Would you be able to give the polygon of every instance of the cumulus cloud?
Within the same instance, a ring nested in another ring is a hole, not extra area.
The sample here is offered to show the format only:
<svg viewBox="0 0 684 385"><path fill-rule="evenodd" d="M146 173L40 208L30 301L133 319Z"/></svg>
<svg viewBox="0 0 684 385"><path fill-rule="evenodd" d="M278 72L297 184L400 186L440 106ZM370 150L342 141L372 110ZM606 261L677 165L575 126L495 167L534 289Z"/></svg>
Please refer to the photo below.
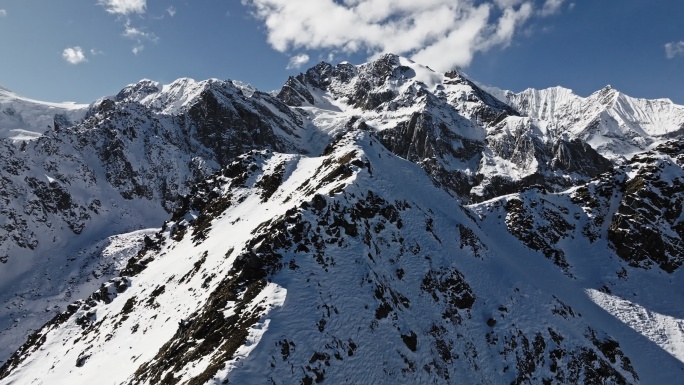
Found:
<svg viewBox="0 0 684 385"><path fill-rule="evenodd" d="M309 62L310 58L309 55L305 54L301 54L291 57L289 62L287 66L287 69L297 69Z"/></svg>
<svg viewBox="0 0 684 385"><path fill-rule="evenodd" d="M540 11L541 16L548 16L560 13L561 8L565 0L546 0L543 5ZM574 8L574 3L570 5Z"/></svg>
<svg viewBox="0 0 684 385"><path fill-rule="evenodd" d="M7 16L7 11L4 9L0 9L0 17L4 17Z"/></svg>
<svg viewBox="0 0 684 385"><path fill-rule="evenodd" d="M99 0L98 4L102 5L109 13L123 15L125 16L131 14L135 13L140 14L144 14L146 10L146 0Z"/></svg>
<svg viewBox="0 0 684 385"><path fill-rule="evenodd" d="M132 51L134 55L137 55L143 51L145 47L144 45L140 44L141 45L137 45L132 48Z"/></svg>
<svg viewBox="0 0 684 385"><path fill-rule="evenodd" d="M75 65L87 61L84 53L81 47L76 46L74 47L66 48L62 53L63 59L69 63Z"/></svg>
<svg viewBox="0 0 684 385"><path fill-rule="evenodd" d="M319 49L346 52L364 52L371 56L386 52L404 55L442 70L469 65L475 53L509 45L521 26L534 15L551 14L565 0L546 0L539 10L532 0L496 0L485 2L474 0L335 0L242 0L243 4L253 7L255 16L263 22L266 28L268 43L276 50L282 52Z"/></svg>
<svg viewBox="0 0 684 385"><path fill-rule="evenodd" d="M669 60L679 55L684 55L684 41L680 41L678 42L670 42L666 44L665 45L665 50L666 56Z"/></svg>
<svg viewBox="0 0 684 385"><path fill-rule="evenodd" d="M172 17L174 17L177 12L176 8L173 6L169 6L166 10L167 13Z"/></svg>

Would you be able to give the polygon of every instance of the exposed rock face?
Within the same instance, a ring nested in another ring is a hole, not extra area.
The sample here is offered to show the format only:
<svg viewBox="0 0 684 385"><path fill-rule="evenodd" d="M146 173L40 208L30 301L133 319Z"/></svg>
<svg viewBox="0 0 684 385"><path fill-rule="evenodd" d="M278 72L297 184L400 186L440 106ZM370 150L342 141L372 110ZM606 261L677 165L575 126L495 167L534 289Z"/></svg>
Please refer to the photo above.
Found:
<svg viewBox="0 0 684 385"><path fill-rule="evenodd" d="M564 254L563 250L557 247L558 243L561 238L565 238L569 236L569 231L576 229L571 223L567 221L556 210L559 208L555 207L550 209L543 207L536 211L541 215L535 217L535 213L529 212L524 202L518 199L512 199L506 202L506 223L509 231L529 247L534 250L538 250L542 252L546 258L550 259L553 263L567 272L569 266ZM530 205L533 209L537 208L537 204L533 201Z"/></svg>
<svg viewBox="0 0 684 385"><path fill-rule="evenodd" d="M473 199L477 201L515 192L528 187L539 186L552 191L560 191L586 181L613 168L613 164L584 142L578 139L567 140L563 137L555 138L546 138L540 134L539 129L529 118L509 118L489 131L487 138L487 149L492 151L485 153L478 175L479 185L474 189L475 195Z"/></svg>
<svg viewBox="0 0 684 385"><path fill-rule="evenodd" d="M313 105L317 103L309 89L330 92L335 98L344 97L348 98L349 104L355 107L365 110L374 110L382 104L393 99L397 94L387 87L391 81L403 79L411 69L400 65L400 59L395 55L385 55L379 59L358 68L350 64L345 63L334 66L328 63L322 62L296 77L290 77L277 97L292 106L301 106L305 103Z"/></svg>
<svg viewBox="0 0 684 385"><path fill-rule="evenodd" d="M432 115L414 112L409 121L400 123L396 128L380 131L379 136L384 145L394 153L406 159L421 165L433 178L436 184L456 193L460 196L467 197L474 182L467 170L449 170L445 167L444 159L452 159L462 163L472 163L480 159L485 146L483 142L463 137L454 132L442 121L434 122ZM454 143L460 143L458 147L451 146Z"/></svg>
<svg viewBox="0 0 684 385"><path fill-rule="evenodd" d="M612 163L603 157L590 146L577 138L568 142L564 141L559 141L555 143L552 150L554 155L551 164L551 169L556 170L561 170L566 173L580 173L590 176L594 176L608 171L612 169Z"/></svg>
<svg viewBox="0 0 684 385"><path fill-rule="evenodd" d="M650 152L635 156L628 164L636 173L624 183L622 198L616 211L612 218L608 232L608 238L619 256L633 266L649 268L654 264L667 272L672 273L684 264L684 225L681 220L684 201L684 190L682 170L684 166L684 145L681 141L664 143Z"/></svg>

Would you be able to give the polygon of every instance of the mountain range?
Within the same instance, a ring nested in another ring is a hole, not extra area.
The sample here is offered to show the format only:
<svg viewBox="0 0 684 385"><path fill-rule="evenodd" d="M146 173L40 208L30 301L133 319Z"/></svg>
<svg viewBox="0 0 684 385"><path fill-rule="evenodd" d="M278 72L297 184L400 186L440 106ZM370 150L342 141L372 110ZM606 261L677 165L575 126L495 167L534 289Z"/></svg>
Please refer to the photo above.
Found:
<svg viewBox="0 0 684 385"><path fill-rule="evenodd" d="M362 65L321 63L288 80L278 92L264 93L240 81L179 79L166 85L145 79L88 105L35 102L0 88L0 293L1 384L69 382L127 384L302 383L634 384L677 383L684 372L684 185L684 108L666 99L634 99L608 86L585 98L563 88L510 92L478 84L461 71L439 72L390 53Z"/></svg>

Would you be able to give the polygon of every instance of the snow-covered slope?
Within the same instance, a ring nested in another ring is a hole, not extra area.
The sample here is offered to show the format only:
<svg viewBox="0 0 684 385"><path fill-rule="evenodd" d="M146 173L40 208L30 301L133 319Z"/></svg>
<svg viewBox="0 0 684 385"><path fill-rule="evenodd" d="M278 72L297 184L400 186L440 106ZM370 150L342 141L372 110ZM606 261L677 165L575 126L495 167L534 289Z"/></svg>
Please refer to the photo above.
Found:
<svg viewBox="0 0 684 385"><path fill-rule="evenodd" d="M21 97L10 91L0 87L0 138L6 138L16 141L22 141L35 139L41 136L46 130L67 126L80 121L85 115L89 105L68 102L62 103L50 103L33 100Z"/></svg>
<svg viewBox="0 0 684 385"><path fill-rule="evenodd" d="M541 254L527 248L502 226L472 217L443 191L430 187L429 179L419 168L390 153L369 132L349 131L321 158L265 152L249 153L198 187L198 191L146 249L128 263L121 276L109 282L87 300L76 303L36 334L3 368L4 383L29 380L46 384L66 378L81 384L107 378L110 383L243 383L475 383L660 383L677 381L684 364L596 305L586 290L599 290L592 277L568 278L579 269L559 269ZM620 267L620 261L610 257L596 263L607 270Z"/></svg>
<svg viewBox="0 0 684 385"><path fill-rule="evenodd" d="M682 263L684 230L681 220L684 213L684 187L684 144L681 139L664 143L647 152L637 155L611 172L605 173L588 183L557 194L552 194L536 188L470 206L484 227L504 227L524 244L547 258L573 279L584 285L587 295L599 306L683 363L684 328Z"/></svg>
<svg viewBox="0 0 684 385"><path fill-rule="evenodd" d="M118 270L98 268L101 250L93 246L115 235L159 226L178 205L180 196L190 193L193 184L252 148L270 148L301 153L297 144L304 129L300 114L264 93L254 93L248 97L230 82L184 80L192 85L193 95L175 92L173 86L151 96L140 90L146 81L127 87L115 98L105 98L93 104L82 122L57 130L49 130L36 140L20 142L5 140L0 142L0 168L3 174L0 198L0 303L4 303L0 318L0 356L3 360L18 346L30 331L36 329L56 312L63 311L74 295L83 296ZM177 105L183 107L172 111L153 109L139 103L146 96L145 103L152 105Z"/></svg>
<svg viewBox="0 0 684 385"><path fill-rule="evenodd" d="M277 98L235 81L180 79L166 86L146 79L92 104L77 123L46 131L34 141L1 140L0 240L1 340L6 358L26 335L54 315L0 368L0 383L91 383L106 378L112 383L341 383L676 383L684 367L682 248L683 156L680 107L667 102L632 99L608 88L582 99L563 89L509 93L481 88L459 72L440 74L405 58L389 54L364 65L322 63L287 81Z"/></svg>

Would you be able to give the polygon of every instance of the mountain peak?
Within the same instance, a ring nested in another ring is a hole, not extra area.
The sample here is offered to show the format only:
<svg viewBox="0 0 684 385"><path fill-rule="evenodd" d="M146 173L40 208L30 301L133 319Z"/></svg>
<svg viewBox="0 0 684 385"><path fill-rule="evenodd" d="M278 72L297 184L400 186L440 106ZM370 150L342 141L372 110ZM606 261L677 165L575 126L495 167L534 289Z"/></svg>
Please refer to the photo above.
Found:
<svg viewBox="0 0 684 385"><path fill-rule="evenodd" d="M151 94L161 91L162 86L159 82L153 81L149 79L143 79L136 83L132 84L125 87L115 96L115 100L120 101L139 101Z"/></svg>
<svg viewBox="0 0 684 385"><path fill-rule="evenodd" d="M392 54L384 54L371 61L358 65L354 65L344 62L334 66L326 62L321 62L303 73L289 78L279 94L280 99L293 106L313 105L317 103L316 97L318 90L328 92L336 99L347 98L349 105L366 110L371 110L399 95L408 91L412 87L416 90L423 88L431 92L437 91L447 79L444 74L439 74L428 67L417 63L407 58ZM463 76L461 72L451 71L448 76Z"/></svg>
<svg viewBox="0 0 684 385"><path fill-rule="evenodd" d="M603 104L608 105L613 104L616 100L621 94L618 90L614 88L610 85L606 85L606 86L599 90L593 93L590 97L596 97Z"/></svg>

